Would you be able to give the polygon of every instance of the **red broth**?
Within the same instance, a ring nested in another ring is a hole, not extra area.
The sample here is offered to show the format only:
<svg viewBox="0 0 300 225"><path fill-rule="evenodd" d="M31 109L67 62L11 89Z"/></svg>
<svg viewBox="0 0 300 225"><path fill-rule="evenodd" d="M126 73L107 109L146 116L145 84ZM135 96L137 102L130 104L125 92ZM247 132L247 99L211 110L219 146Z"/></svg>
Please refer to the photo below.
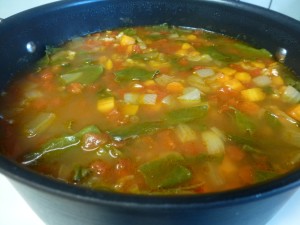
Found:
<svg viewBox="0 0 300 225"><path fill-rule="evenodd" d="M267 50L254 48L231 38L203 30L171 27L164 24L159 26L130 28L101 32L75 39L60 47L47 47L45 56L36 66L32 72L13 82L1 96L1 153L42 174L67 182L92 188L138 194L191 194L224 191L250 185L272 179L299 167L300 155L300 91L300 83L289 70L280 63L275 61Z"/></svg>

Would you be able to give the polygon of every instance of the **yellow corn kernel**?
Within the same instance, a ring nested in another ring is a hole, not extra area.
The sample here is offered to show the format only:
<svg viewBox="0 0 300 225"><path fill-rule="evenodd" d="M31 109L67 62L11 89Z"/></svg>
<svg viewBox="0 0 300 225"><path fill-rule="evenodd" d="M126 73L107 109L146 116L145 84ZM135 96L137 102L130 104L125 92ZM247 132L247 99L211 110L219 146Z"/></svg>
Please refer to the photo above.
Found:
<svg viewBox="0 0 300 225"><path fill-rule="evenodd" d="M120 44L123 46L135 44L135 39L129 36L125 35L124 35L121 37Z"/></svg>
<svg viewBox="0 0 300 225"><path fill-rule="evenodd" d="M235 78L243 83L249 83L251 80L252 79L250 74L246 72L238 72L236 73L235 74Z"/></svg>
<svg viewBox="0 0 300 225"><path fill-rule="evenodd" d="M231 89L238 91L243 90L244 88L243 84L238 80L236 79L230 79L232 80L227 80L229 81L224 82L224 85L230 88Z"/></svg>
<svg viewBox="0 0 300 225"><path fill-rule="evenodd" d="M265 64L261 62L258 62L255 61L251 62L251 65L257 68L261 68L261 69L265 68Z"/></svg>
<svg viewBox="0 0 300 225"><path fill-rule="evenodd" d="M143 83L145 86L151 86L156 85L155 81L153 80L148 80Z"/></svg>
<svg viewBox="0 0 300 225"><path fill-rule="evenodd" d="M108 59L105 64L105 69L107 70L111 70L113 67L113 63L111 59Z"/></svg>
<svg viewBox="0 0 300 225"><path fill-rule="evenodd" d="M241 94L244 99L250 101L255 102L264 100L266 96L262 89L260 88L251 88L249 89L248 89L241 91Z"/></svg>
<svg viewBox="0 0 300 225"><path fill-rule="evenodd" d="M111 111L115 106L115 101L114 97L105 97L107 98L99 99L97 102L97 107L98 111L105 113Z"/></svg>
<svg viewBox="0 0 300 225"><path fill-rule="evenodd" d="M181 48L184 50L186 50L192 48L192 46L188 43L183 43Z"/></svg>
<svg viewBox="0 0 300 225"><path fill-rule="evenodd" d="M195 35L191 34L187 36L187 39L192 41L197 39L197 36Z"/></svg>
<svg viewBox="0 0 300 225"><path fill-rule="evenodd" d="M233 69L228 67L225 67L221 69L220 72L224 74L230 76L232 75L237 71Z"/></svg>
<svg viewBox="0 0 300 225"><path fill-rule="evenodd" d="M217 77L217 81L222 84L223 83L230 80L231 77L227 76L222 73L219 73Z"/></svg>
<svg viewBox="0 0 300 225"><path fill-rule="evenodd" d="M283 81L282 77L278 76L273 76L272 79L272 84L276 86L280 86L284 85L284 81Z"/></svg>
<svg viewBox="0 0 300 225"><path fill-rule="evenodd" d="M184 56L187 55L187 51L185 49L181 49L177 51L176 52L175 54L180 56Z"/></svg>
<svg viewBox="0 0 300 225"><path fill-rule="evenodd" d="M222 171L225 174L232 174L236 172L237 170L237 168L235 164L229 159L227 158L229 157L224 157L224 158L220 166L221 173Z"/></svg>
<svg viewBox="0 0 300 225"><path fill-rule="evenodd" d="M297 105L292 108L292 109L287 112L288 115L297 120L300 121L300 104L297 104Z"/></svg>
<svg viewBox="0 0 300 225"><path fill-rule="evenodd" d="M122 113L125 115L136 115L136 114L138 111L139 107L138 105L126 104L127 105L123 105L121 108Z"/></svg>

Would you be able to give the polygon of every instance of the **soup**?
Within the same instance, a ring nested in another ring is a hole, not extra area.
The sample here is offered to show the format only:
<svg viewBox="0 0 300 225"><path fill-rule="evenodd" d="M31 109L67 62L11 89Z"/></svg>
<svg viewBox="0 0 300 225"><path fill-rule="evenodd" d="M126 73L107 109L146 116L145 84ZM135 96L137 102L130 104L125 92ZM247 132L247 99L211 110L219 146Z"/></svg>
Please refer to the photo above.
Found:
<svg viewBox="0 0 300 225"><path fill-rule="evenodd" d="M224 191L251 185L277 177L299 167L300 155L300 131L299 127L300 115L300 83L291 71L273 59L271 54L265 49L256 49L246 44L225 36L203 30L169 26L164 24L156 26L125 28L101 32L74 39L58 47L47 47L45 57L41 59L32 71L18 80L13 81L1 96L1 135L0 139L1 153L42 174L73 184L95 189L138 194L194 194Z"/></svg>

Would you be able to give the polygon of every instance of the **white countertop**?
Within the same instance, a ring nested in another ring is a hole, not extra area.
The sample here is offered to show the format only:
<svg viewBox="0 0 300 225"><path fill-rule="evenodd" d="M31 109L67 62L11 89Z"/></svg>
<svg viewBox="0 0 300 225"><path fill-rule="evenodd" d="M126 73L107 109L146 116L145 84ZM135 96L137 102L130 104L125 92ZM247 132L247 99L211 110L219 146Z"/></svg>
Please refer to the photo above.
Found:
<svg viewBox="0 0 300 225"><path fill-rule="evenodd" d="M45 225L35 214L19 194L10 183L4 176L0 174L0 225ZM292 197L283 207L273 218L267 225L300 225L300 216L299 218L300 210L300 190L298 190ZM0 0L0 18L5 18L9 16L22 11L33 7L51 2L54 0ZM294 0L286 0L287 3ZM250 2L249 0L246 2Z"/></svg>

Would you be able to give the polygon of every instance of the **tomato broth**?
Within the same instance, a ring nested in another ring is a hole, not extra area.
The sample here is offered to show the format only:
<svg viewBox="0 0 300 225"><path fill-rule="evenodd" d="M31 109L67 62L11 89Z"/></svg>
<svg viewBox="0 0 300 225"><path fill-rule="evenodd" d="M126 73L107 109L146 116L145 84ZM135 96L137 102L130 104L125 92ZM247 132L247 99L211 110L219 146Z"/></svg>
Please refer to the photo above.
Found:
<svg viewBox="0 0 300 225"><path fill-rule="evenodd" d="M155 26L125 28L101 32L74 39L58 47L47 46L45 55L30 73L10 83L9 87L2 93L0 100L0 127L1 135L0 139L1 153L31 169L66 182L95 189L138 194L194 194L223 191L238 188L273 179L299 167L300 157L300 83L292 72L282 64L273 59L272 55L265 49L258 49L226 36L203 30L169 26L164 24Z"/></svg>

